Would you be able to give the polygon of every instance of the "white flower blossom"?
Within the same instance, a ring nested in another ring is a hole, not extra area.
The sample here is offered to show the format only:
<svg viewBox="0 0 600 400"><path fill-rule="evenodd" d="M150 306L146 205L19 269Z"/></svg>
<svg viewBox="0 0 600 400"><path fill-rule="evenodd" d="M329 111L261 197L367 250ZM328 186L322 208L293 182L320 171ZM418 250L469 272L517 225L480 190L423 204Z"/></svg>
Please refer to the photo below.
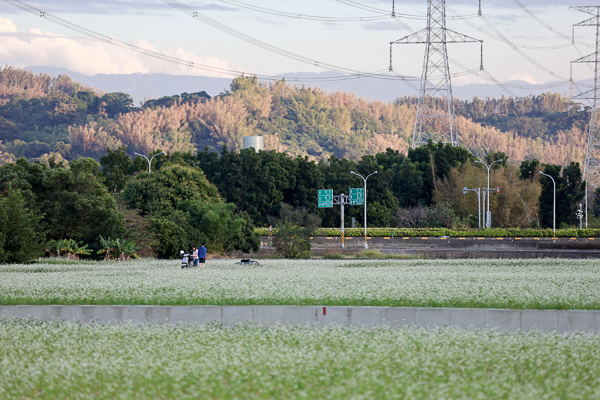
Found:
<svg viewBox="0 0 600 400"><path fill-rule="evenodd" d="M235 260L209 260L205 268L180 270L180 261L151 260L147 259L122 263L112 262L46 263L31 265L0 265L0 305L21 304L222 305L336 305L381 306L467 307L534 309L600 309L600 260L543 259L525 260L366 260L264 260L261 266L235 266Z"/></svg>

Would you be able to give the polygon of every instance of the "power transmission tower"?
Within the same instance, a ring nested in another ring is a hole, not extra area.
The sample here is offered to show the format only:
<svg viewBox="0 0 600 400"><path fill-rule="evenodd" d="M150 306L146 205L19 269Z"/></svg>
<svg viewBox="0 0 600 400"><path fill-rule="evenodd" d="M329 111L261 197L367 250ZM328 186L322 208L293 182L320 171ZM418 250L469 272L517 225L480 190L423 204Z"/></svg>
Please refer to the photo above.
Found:
<svg viewBox="0 0 600 400"><path fill-rule="evenodd" d="M425 44L426 46L417 110L414 128L412 148L417 147L427 143L429 139L457 145L459 144L449 68L447 49L447 43L457 43L478 42L482 44L482 41L453 31L446 28L446 0L428 0L427 28L395 41L389 44ZM482 60L479 68L483 70Z"/></svg>
<svg viewBox="0 0 600 400"><path fill-rule="evenodd" d="M584 169L583 178L586 183L586 190L585 199L586 203L585 222L587 229L588 220L587 216L588 206L588 190L598 187L598 182L599 178L598 173L600 170L600 125L598 119L599 84L600 64L600 6L572 6L571 8L592 15L593 17L574 25L574 27L596 27L596 41L595 52L571 62L574 63L594 63L594 81L593 88L585 92L578 94L573 98L592 100L593 104L591 112L588 135L586 157L584 164Z"/></svg>

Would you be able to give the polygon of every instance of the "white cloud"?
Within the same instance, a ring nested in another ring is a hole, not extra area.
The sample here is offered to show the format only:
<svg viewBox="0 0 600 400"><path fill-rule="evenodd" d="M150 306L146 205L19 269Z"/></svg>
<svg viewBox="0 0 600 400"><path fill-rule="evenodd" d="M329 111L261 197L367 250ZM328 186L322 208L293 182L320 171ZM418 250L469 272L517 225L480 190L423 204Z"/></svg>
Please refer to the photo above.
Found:
<svg viewBox="0 0 600 400"><path fill-rule="evenodd" d="M16 26L12 21L12 20L0 16L0 32L14 32L18 31Z"/></svg>
<svg viewBox="0 0 600 400"><path fill-rule="evenodd" d="M534 79L530 74L524 73L517 73L509 76L509 81L517 80L519 81L523 81L533 85L544 83Z"/></svg>
<svg viewBox="0 0 600 400"><path fill-rule="evenodd" d="M174 75L191 75L215 77L232 77L229 75L190 67L189 65L181 65L147 56L103 42L88 38L67 37L31 28L27 34L13 34L18 31L16 25L9 19L0 17L0 32L9 33L0 39L0 57L5 63L19 65L50 66L64 68L86 75L106 74L159 73ZM146 41L138 40L130 44L190 62L197 66L201 64L213 67L239 71L243 71L243 67L214 56L200 56L178 48L159 51Z"/></svg>

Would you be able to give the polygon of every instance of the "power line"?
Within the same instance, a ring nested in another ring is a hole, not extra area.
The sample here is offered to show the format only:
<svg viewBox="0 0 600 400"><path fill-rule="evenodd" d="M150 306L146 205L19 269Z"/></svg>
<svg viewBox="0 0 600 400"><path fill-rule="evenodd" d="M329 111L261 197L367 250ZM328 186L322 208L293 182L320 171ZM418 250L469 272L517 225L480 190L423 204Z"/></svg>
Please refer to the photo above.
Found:
<svg viewBox="0 0 600 400"><path fill-rule="evenodd" d="M218 22L183 4L176 0L162 0L163 2L203 23L246 42L284 57L292 59L299 62L330 70L348 74L358 77L368 77L378 79L383 79L387 80L396 78L389 75L384 75L380 73L372 73L364 72L342 67L312 59L290 51L274 46L238 31L228 26Z"/></svg>
<svg viewBox="0 0 600 400"><path fill-rule="evenodd" d="M290 76L276 76L268 74L253 73L248 71L242 71L210 66L187 59L183 59L130 44L94 31L80 25L75 24L44 11L18 0L1 0L6 3L56 24L102 42L140 54L175 64L185 66L191 68L205 71L214 72L235 77L242 75L256 75L259 79L272 81L276 80L285 79L295 82L322 82L343 81L368 77L380 79L386 79L397 80L397 78L389 75L381 74L386 70L381 70L368 73L359 73L351 75L346 75L338 77L321 77L305 78ZM417 80L417 78L407 77L403 79L412 79Z"/></svg>
<svg viewBox="0 0 600 400"><path fill-rule="evenodd" d="M357 2L350 0L334 0L346 5L376 13L385 14L389 14L389 11L374 7L361 4ZM395 16L408 19L423 20L427 20L427 16L411 14L398 13L394 12ZM449 20L456 20L463 19L474 18L478 16L478 14L470 14L466 15L446 18Z"/></svg>
<svg viewBox="0 0 600 400"><path fill-rule="evenodd" d="M558 36L571 41L571 43L574 47L578 54L583 58L583 54L577 45L592 48L595 47L586 43L575 40L574 33L570 36L563 33L555 29L554 27L547 23L526 7L523 3L518 0L514 0L516 4L520 7L531 17L544 27L551 31ZM592 67L588 65L592 71L594 71Z"/></svg>
<svg viewBox="0 0 600 400"><path fill-rule="evenodd" d="M594 48L595 46L579 41L575 41L573 36L570 36L560 32L550 25L548 24L536 15L524 5L521 1L517 0L512 0L521 8L531 17L543 26L558 36L570 40L574 44L576 43L582 46Z"/></svg>
<svg viewBox="0 0 600 400"><path fill-rule="evenodd" d="M569 79L561 75L556 73L535 60L531 57L524 53L510 40L501 32L482 14L481 18L498 36L516 52L532 64L550 75L556 77L561 80L569 82Z"/></svg>
<svg viewBox="0 0 600 400"><path fill-rule="evenodd" d="M393 18L392 14L388 12L388 15L356 17L340 17L322 16L301 14L288 12L262 7L252 5L235 0L218 0L222 2L250 10L289 18L311 20L329 22L359 22L383 20Z"/></svg>
<svg viewBox="0 0 600 400"><path fill-rule="evenodd" d="M530 57L526 56L515 47L520 47L529 49L544 50L549 49L547 48L516 44L505 37L490 21L486 19L488 23L497 34L491 33L479 27L470 21L464 21L473 28L487 35L510 45L512 49L516 51L530 62L533 60ZM487 71L486 73L492 80L496 84L504 86L503 90L509 87L524 90L532 88L529 86L519 85L508 83L502 83ZM566 84L565 82L559 82L555 83L551 83L539 85L535 85L537 89L548 89L562 86ZM568 44L556 46L551 49L554 49L568 47L574 44ZM547 72L555 75L560 78L560 75L556 74L550 70L546 68ZM574 83L575 86L587 86L587 85L580 83ZM534 64L540 68L541 64L534 62ZM448 7L450 11L456 14L457 12ZM570 84L571 79L567 80ZM485 18L482 14L481 18ZM576 45L575 48L579 51Z"/></svg>
<svg viewBox="0 0 600 400"><path fill-rule="evenodd" d="M514 43L516 42L512 42L512 45L516 47L532 50L554 50L573 46L572 43L566 43L561 45L544 47L542 46L536 46ZM490 32L484 29L479 27L470 21L464 21L470 26L478 31L483 33L492 38L499 41L504 41L496 34ZM447 7L452 13L457 14L457 12L451 8Z"/></svg>

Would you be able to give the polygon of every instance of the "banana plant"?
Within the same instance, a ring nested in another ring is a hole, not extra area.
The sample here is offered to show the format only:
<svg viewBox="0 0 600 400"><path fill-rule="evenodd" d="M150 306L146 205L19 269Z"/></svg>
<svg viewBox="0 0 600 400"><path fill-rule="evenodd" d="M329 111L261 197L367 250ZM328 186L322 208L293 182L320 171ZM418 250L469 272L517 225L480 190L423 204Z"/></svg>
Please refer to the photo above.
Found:
<svg viewBox="0 0 600 400"><path fill-rule="evenodd" d="M51 255L59 258L63 257L67 259L74 260L79 260L79 255L90 255L91 251L88 247L88 245L81 245L82 242L78 242L73 239L60 239L62 240L48 242L48 248L45 250Z"/></svg>
<svg viewBox="0 0 600 400"><path fill-rule="evenodd" d="M136 252L137 249L139 249L134 242L129 240L123 239L118 239L111 240L110 238L106 239L100 236L100 241L102 249L98 251L98 254L105 254L104 261L112 260L123 261L127 261L133 258L139 258Z"/></svg>

